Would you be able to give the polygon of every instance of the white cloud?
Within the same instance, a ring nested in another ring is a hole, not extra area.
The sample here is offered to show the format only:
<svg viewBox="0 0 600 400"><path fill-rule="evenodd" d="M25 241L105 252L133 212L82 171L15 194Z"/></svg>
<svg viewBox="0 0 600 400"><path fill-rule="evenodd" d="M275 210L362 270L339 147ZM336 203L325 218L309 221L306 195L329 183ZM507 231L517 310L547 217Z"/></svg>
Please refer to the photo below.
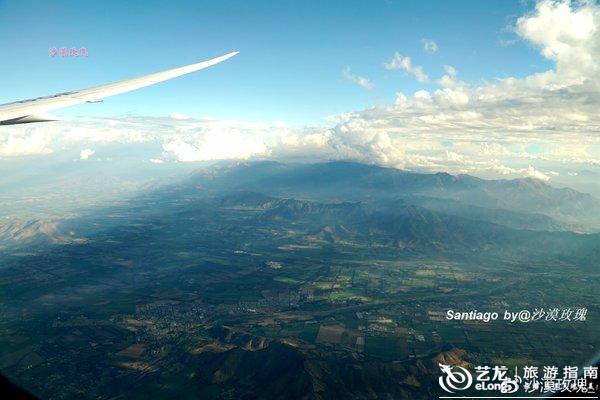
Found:
<svg viewBox="0 0 600 400"><path fill-rule="evenodd" d="M153 158L149 160L151 163L156 164L164 164L164 160L160 159Z"/></svg>
<svg viewBox="0 0 600 400"><path fill-rule="evenodd" d="M476 86L470 85L457 79L457 71L453 66L444 65L445 75L436 81L440 89L416 91L412 96L397 92L394 104L382 105L358 112L345 114L337 123L367 130L371 136L384 131L390 139L390 148L403 147L403 159L396 164L410 168L436 168L456 171L467 170L473 173L492 170L547 180L556 175L549 172L541 172L537 164L568 164L581 163L597 167L600 160L600 90L600 7L593 2L571 3L567 2L540 1L533 12L518 19L516 31L525 41L540 48L542 55L555 62L556 68L521 78L506 78ZM409 58L397 54L385 65L387 69L400 69L410 72L416 69ZM462 166L457 166L457 157L448 157L443 142L452 141L456 154L462 154ZM520 148L527 143L544 144L545 151L530 153ZM525 160L537 163L526 168L513 166ZM498 168L498 159L489 159L492 154L510 167ZM416 141L428 149L414 147ZM378 155L374 160L387 159L382 155Z"/></svg>
<svg viewBox="0 0 600 400"><path fill-rule="evenodd" d="M443 67L446 72L449 76L454 78L457 74L457 73L456 69L452 66L448 65L444 65Z"/></svg>
<svg viewBox="0 0 600 400"><path fill-rule="evenodd" d="M514 168L508 167L504 165L494 165L488 168L488 169L502 175L512 175L523 176L532 178L546 182L550 180L550 175L558 175L558 173L551 171L544 173L536 169L532 166L528 166L527 168Z"/></svg>
<svg viewBox="0 0 600 400"><path fill-rule="evenodd" d="M500 46L505 47L511 46L518 42L514 39L505 39L501 38L498 42L499 42Z"/></svg>
<svg viewBox="0 0 600 400"><path fill-rule="evenodd" d="M30 131L7 132L4 134L0 134L0 156L7 157L23 156L28 155L47 154L52 153L52 149L48 147L47 141L44 135L40 134L37 132L29 130Z"/></svg>
<svg viewBox="0 0 600 400"><path fill-rule="evenodd" d="M457 72L455 68L449 65L444 65L443 67L446 73L446 74L436 81L437 84L443 87L449 87L464 86L464 82L457 81L456 76L457 76Z"/></svg>
<svg viewBox="0 0 600 400"><path fill-rule="evenodd" d="M237 132L209 132L193 137L172 139L162 145L164 151L179 161L188 162L227 159L247 159L255 156L266 155L268 151L267 145L258 137Z"/></svg>
<svg viewBox="0 0 600 400"><path fill-rule="evenodd" d="M545 0L537 3L535 11L518 19L517 24L517 33L531 43L539 47L543 56L556 62L556 69L549 81L561 85L567 85L580 84L587 79L598 81L600 46L600 10L598 5L593 1L574 2Z"/></svg>
<svg viewBox="0 0 600 400"><path fill-rule="evenodd" d="M390 61L384 63L384 67L388 70L402 70L410 75L414 76L416 80L423 83L428 81L428 77L421 66L413 65L411 58L407 56L404 57L397 52L396 52Z"/></svg>
<svg viewBox="0 0 600 400"><path fill-rule="evenodd" d="M91 149L85 149L80 151L80 159L82 160L86 160L88 159L95 154L95 151Z"/></svg>
<svg viewBox="0 0 600 400"><path fill-rule="evenodd" d="M290 127L278 121L272 124L231 121L213 121L189 120L188 130L179 128L179 134L171 134L162 138L162 147L166 157L182 162L188 162L227 159L244 159L269 157L273 158L308 157L325 157L329 132L323 128L304 128Z"/></svg>
<svg viewBox="0 0 600 400"><path fill-rule="evenodd" d="M342 70L342 76L348 80L355 83L360 86L368 90L373 89L374 85L370 80L364 77L358 76L352 73L349 67L347 67Z"/></svg>
<svg viewBox="0 0 600 400"><path fill-rule="evenodd" d="M466 106L469 102L469 95L467 91L459 89L443 88L445 89L439 89L434 92L434 98L437 104L443 106Z"/></svg>
<svg viewBox="0 0 600 400"><path fill-rule="evenodd" d="M430 39L423 39L422 41L424 50L428 53L432 54L438 51L438 46L436 42Z"/></svg>
<svg viewBox="0 0 600 400"><path fill-rule="evenodd" d="M530 177L536 179L544 181L548 181L550 180L550 176L546 173L540 172L542 171L537 170L532 166L528 166L528 167L524 169L518 170L518 172L522 174Z"/></svg>
<svg viewBox="0 0 600 400"><path fill-rule="evenodd" d="M170 114L170 118L178 120L184 120L190 118L189 116L183 113L177 112Z"/></svg>

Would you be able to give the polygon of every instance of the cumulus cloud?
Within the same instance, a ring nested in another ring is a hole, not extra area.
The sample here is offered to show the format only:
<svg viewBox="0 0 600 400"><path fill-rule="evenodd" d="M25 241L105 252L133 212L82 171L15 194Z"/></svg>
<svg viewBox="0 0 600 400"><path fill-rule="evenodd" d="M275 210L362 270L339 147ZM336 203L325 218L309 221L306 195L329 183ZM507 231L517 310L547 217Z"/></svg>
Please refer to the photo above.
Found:
<svg viewBox="0 0 600 400"><path fill-rule="evenodd" d="M6 157L10 157L30 155L47 154L52 153L52 149L49 147L45 136L37 132L25 131L26 132L19 131L21 132L8 132L4 135L0 135L0 156Z"/></svg>
<svg viewBox="0 0 600 400"><path fill-rule="evenodd" d="M184 120L189 118L189 116L183 113L177 112L170 114L170 118L178 120Z"/></svg>
<svg viewBox="0 0 600 400"><path fill-rule="evenodd" d="M95 151L91 149L85 149L80 151L80 159L82 160L86 160L88 159L95 154Z"/></svg>
<svg viewBox="0 0 600 400"><path fill-rule="evenodd" d="M456 77L457 75L457 70L453 67L449 65L444 65L443 67L446 73L445 75L444 75L435 82L442 87L451 87L461 85L464 83L457 81Z"/></svg>
<svg viewBox="0 0 600 400"><path fill-rule="evenodd" d="M518 19L517 24L517 33L531 43L538 47L543 56L556 62L556 71L551 72L544 83L560 87L573 85L578 86L591 79L598 81L600 46L600 8L594 1L586 1L579 3L572 3L568 1L555 1L545 0L537 3L535 11Z"/></svg>
<svg viewBox="0 0 600 400"><path fill-rule="evenodd" d="M448 65L444 66L445 74L435 81L439 89L419 90L411 94L397 93L393 104L379 106L342 116L337 123L355 129L366 129L371 136L383 131L390 138L391 148L403 148L403 156L396 163L407 167L436 168L460 172L495 171L500 174L528 176L545 181L556 175L541 170L536 166L499 168L498 158L505 163L516 164L528 160L537 164L558 163L582 163L596 167L600 157L600 115L597 111L600 105L600 7L593 2L572 3L565 1L540 1L532 12L518 19L515 30L525 42L540 49L541 55L555 62L555 68L520 78L505 78L478 85L471 85L458 79L456 68ZM392 60L384 65L388 69L401 69L410 73L416 69L409 58L396 54ZM539 153L524 151L522 145L527 143L544 144L545 151ZM453 153L446 153L445 143L449 141L453 143ZM387 160L397 160L398 154L393 151ZM377 155L374 160L387 159L382 155Z"/></svg>
<svg viewBox="0 0 600 400"><path fill-rule="evenodd" d="M355 83L360 86L368 90L373 89L374 85L370 80L364 77L358 76L353 73L349 67L347 67L342 70L342 76L348 80Z"/></svg>
<svg viewBox="0 0 600 400"><path fill-rule="evenodd" d="M502 175L519 175L529 177L540 180L546 182L550 180L550 175L559 175L554 171L548 171L546 174L536 169L532 166L528 166L527 168L513 168L502 165L493 165L489 169Z"/></svg>
<svg viewBox="0 0 600 400"><path fill-rule="evenodd" d="M415 65L412 62L411 58L407 56L403 56L396 52L390 61L384 63L385 69L390 70L403 70L408 74L413 76L419 82L423 83L428 81L428 77L421 66Z"/></svg>
<svg viewBox="0 0 600 400"><path fill-rule="evenodd" d="M423 39L422 41L424 50L428 53L432 54L438 51L438 46L436 42L430 39Z"/></svg>
<svg viewBox="0 0 600 400"><path fill-rule="evenodd" d="M270 123L262 123L237 121L189 120L185 126L176 123L178 133L164 134L160 138L165 159L181 162L191 162L230 159L258 159L267 158L285 159L296 158L323 159L327 158L329 153L328 144L330 133L326 128L321 127L313 128L289 126L280 122Z"/></svg>
<svg viewBox="0 0 600 400"><path fill-rule="evenodd" d="M256 156L267 154L267 147L259 138L236 134L209 133L188 141L182 138L176 138L162 145L165 152L179 161L185 162L228 159L232 158L237 159L246 159Z"/></svg>

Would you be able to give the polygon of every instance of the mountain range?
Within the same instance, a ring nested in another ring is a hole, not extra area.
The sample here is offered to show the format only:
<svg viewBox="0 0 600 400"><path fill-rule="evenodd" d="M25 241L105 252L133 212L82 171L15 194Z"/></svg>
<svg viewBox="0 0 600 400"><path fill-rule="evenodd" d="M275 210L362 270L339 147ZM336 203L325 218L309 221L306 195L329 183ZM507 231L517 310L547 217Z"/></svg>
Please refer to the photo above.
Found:
<svg viewBox="0 0 600 400"><path fill-rule="evenodd" d="M281 197L323 201L380 201L405 199L413 204L424 206L451 214L464 215L469 214L469 210L476 210L477 217L494 222L503 222L522 228L548 230L567 230L591 232L600 230L600 201L593 196L567 188L556 188L533 178L502 180L486 180L466 175L452 175L445 173L426 174L349 162L332 162L316 164L284 164L273 162L259 162L220 166L196 172L186 183L208 190L248 190Z"/></svg>
<svg viewBox="0 0 600 400"><path fill-rule="evenodd" d="M273 229L301 229L303 240L322 240L333 243L350 243L373 246L387 246L415 252L471 255L480 252L528 259L532 257L559 257L589 260L600 253L599 234L581 234L594 230L600 211L600 201L591 196L568 189L558 189L532 179L502 180L485 180L465 175L455 176L443 173L423 174L348 162L335 162L316 164L284 164L269 162L219 165L198 171L182 181L148 191L121 208L109 207L75 219L59 221L54 220L14 221L4 224L0 230L0 244L5 247L65 243L84 240L95 232L120 224L152 217L171 218L184 227L187 216L214 213L211 219L223 219L224 213L245 210L244 223L251 227L267 226Z"/></svg>

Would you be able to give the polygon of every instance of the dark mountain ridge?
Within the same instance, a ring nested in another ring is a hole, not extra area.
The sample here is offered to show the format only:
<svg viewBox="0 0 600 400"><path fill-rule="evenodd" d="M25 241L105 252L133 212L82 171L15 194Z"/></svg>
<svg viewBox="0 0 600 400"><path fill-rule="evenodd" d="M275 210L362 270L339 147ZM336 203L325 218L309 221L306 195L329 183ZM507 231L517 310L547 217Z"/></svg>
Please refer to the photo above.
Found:
<svg viewBox="0 0 600 400"><path fill-rule="evenodd" d="M238 339L241 335L251 341L257 341L251 335L234 332L231 328L222 327L212 330L218 333L219 339L223 346L215 346L188 359L188 365L198 372L198 378L204 387L209 386L221 392L233 392L236 398L309 399L353 398L360 399L393 398L427 398L427 393L422 390L427 387L436 388L434 384L439 375L439 362L449 365L468 365L465 360L466 352L449 344L432 350L431 354L403 363L389 364L374 361L364 362L356 356L335 352L327 354L315 351L304 343L281 340L263 341L265 345L258 349L249 348L230 336ZM271 372L277 370L277 379L273 379Z"/></svg>
<svg viewBox="0 0 600 400"><path fill-rule="evenodd" d="M308 236L318 237L330 242L347 242L403 248L426 253L434 252L471 254L477 252L514 257L570 257L590 261L600 252L600 234L578 234L570 232L549 232L513 229L502 225L438 212L414 205L401 203L392 208L380 209L369 204L357 202L327 203L293 199L279 199L261 196L248 192L227 195L220 201L232 206L236 203L247 205L252 203L257 213L251 219L250 225L266 224L276 228L288 227L304 230Z"/></svg>

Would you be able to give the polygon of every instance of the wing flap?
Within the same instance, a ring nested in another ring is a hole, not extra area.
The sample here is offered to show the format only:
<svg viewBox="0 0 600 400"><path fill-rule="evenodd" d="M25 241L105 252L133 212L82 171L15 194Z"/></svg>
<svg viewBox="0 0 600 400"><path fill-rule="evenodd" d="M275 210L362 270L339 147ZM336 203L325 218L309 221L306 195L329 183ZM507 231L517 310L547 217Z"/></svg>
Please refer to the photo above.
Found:
<svg viewBox="0 0 600 400"><path fill-rule="evenodd" d="M15 118L10 120L0 121L0 125L10 125L30 123L43 122L56 121L60 119L58 117L47 114L36 114L32 115L29 115L22 117Z"/></svg>

